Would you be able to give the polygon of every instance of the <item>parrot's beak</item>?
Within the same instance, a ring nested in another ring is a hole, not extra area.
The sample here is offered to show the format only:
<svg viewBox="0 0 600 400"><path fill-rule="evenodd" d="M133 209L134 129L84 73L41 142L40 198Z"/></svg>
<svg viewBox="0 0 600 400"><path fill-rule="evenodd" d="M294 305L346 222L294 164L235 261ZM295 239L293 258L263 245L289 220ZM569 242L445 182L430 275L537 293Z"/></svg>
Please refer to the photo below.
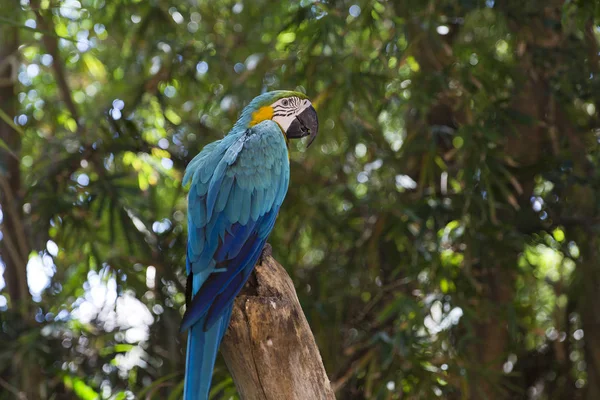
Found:
<svg viewBox="0 0 600 400"><path fill-rule="evenodd" d="M309 136L307 147L309 147L316 137L318 133L318 120L317 113L313 106L311 105L299 114L293 121L286 132L286 136L291 139L294 139Z"/></svg>

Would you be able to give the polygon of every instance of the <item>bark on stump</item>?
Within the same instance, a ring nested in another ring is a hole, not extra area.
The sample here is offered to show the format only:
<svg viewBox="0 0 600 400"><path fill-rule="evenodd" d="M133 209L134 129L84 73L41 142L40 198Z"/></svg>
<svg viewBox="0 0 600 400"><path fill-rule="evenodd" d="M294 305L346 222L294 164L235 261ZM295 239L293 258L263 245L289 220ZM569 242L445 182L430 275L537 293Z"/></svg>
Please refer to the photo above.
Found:
<svg viewBox="0 0 600 400"><path fill-rule="evenodd" d="M335 398L318 349L311 331L300 305L292 282L285 270L272 257L268 257L263 264L258 264L245 287L236 299L229 328L220 349L240 395L243 400L328 400Z"/></svg>

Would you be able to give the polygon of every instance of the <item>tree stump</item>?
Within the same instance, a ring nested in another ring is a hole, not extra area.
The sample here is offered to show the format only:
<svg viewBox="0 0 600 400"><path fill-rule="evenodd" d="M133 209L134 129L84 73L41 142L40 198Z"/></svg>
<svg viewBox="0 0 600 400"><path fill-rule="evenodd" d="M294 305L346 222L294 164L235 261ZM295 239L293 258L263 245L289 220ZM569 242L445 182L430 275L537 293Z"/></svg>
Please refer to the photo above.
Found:
<svg viewBox="0 0 600 400"><path fill-rule="evenodd" d="M221 350L242 400L329 400L335 398L316 343L300 305L292 282L285 269L269 256L264 263L257 265L248 282L240 294L236 299L229 328L224 338Z"/></svg>

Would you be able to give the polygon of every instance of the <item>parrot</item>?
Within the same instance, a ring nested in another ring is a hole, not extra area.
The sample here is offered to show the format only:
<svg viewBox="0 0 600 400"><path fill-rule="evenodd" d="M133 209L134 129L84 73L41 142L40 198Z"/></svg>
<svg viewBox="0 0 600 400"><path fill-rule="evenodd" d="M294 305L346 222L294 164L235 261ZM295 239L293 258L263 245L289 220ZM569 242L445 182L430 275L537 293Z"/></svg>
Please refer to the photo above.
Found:
<svg viewBox="0 0 600 400"><path fill-rule="evenodd" d="M181 332L188 332L184 385L184 400L208 400L214 365L218 349L229 324L235 298L245 284L262 253L288 189L290 174L289 140L308 137L307 148L315 139L318 132L318 115L307 95L297 91L277 90L260 94L244 107L237 121L226 136L207 145L188 164L183 179L183 186L190 184L188 196L188 235L186 265L187 278L186 297L186 309L181 324Z"/></svg>

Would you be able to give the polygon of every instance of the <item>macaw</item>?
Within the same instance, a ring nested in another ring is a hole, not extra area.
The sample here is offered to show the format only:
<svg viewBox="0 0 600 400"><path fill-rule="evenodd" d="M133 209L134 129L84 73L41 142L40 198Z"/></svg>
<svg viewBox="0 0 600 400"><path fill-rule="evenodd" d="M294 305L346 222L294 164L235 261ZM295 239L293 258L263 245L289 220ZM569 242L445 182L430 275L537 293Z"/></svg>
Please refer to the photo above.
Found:
<svg viewBox="0 0 600 400"><path fill-rule="evenodd" d="M191 184L188 196L188 238L186 268L188 276L187 287L187 308L182 320L181 331L188 331L184 393L184 400L207 400L218 348L229 324L235 298L247 280L262 252L288 189L290 169L288 148L289 140L309 136L308 145L314 141L318 132L317 112L304 94L292 91L271 91L254 98L245 108L229 133L223 138L207 145L187 166L183 180L184 185Z"/></svg>

